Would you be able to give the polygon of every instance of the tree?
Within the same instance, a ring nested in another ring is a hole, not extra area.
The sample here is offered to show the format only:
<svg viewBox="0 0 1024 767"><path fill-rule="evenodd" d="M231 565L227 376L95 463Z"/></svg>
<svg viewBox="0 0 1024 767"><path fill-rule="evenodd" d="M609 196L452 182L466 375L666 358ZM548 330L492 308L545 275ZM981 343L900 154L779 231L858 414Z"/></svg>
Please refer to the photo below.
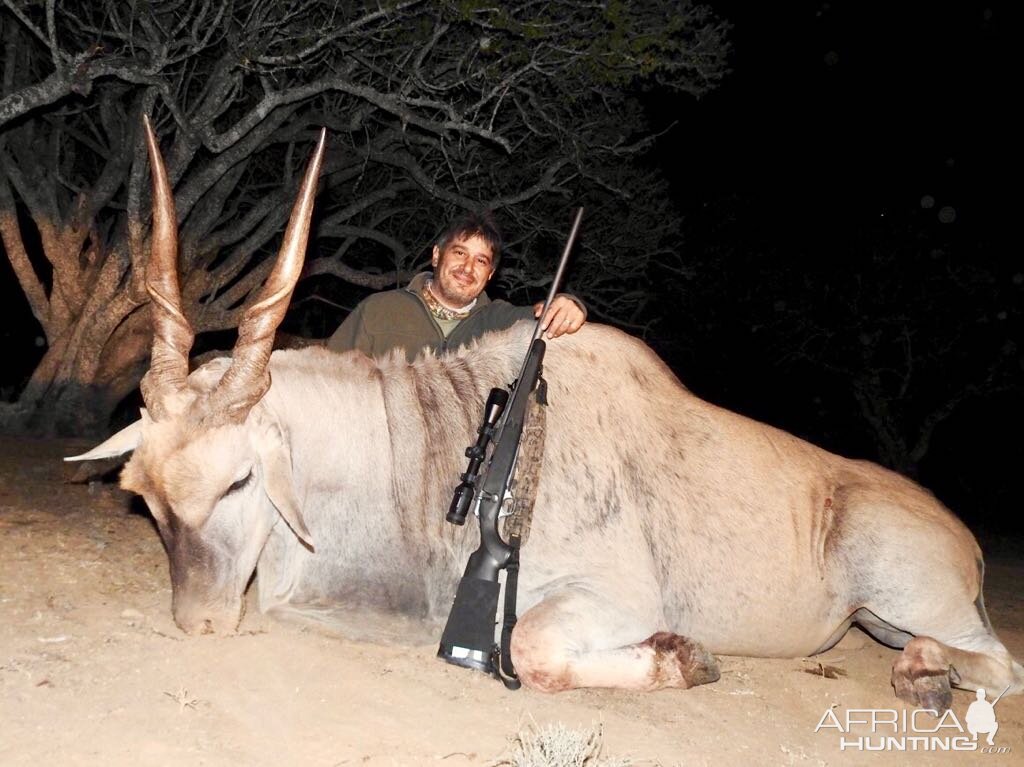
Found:
<svg viewBox="0 0 1024 767"><path fill-rule="evenodd" d="M573 288L585 296L596 316L642 327L646 321L642 285L659 259L670 258L675 222L666 214L660 181L640 160L651 142L631 90L656 87L699 96L717 84L725 72L725 26L705 8L686 2L580 4L561 0L499 4L413 0L341 4L323 1L242 0L59 4L54 0L6 1L0 9L4 46L0 116L0 237L26 298L45 335L47 351L14 407L14 415L41 430L78 432L103 427L116 404L134 389L147 362L150 335L143 278L148 232L148 178L139 119L148 112L162 137L179 216L184 299L189 320L200 334L234 327L248 297L266 276L303 160L318 126L327 125L332 145L321 180L315 237L305 275L327 275L370 290L396 285L414 271L441 226L457 209L492 207L512 236L502 285L512 294L528 291L546 280L551 242L568 226L570 208L582 201L591 209Z"/></svg>
<svg viewBox="0 0 1024 767"><path fill-rule="evenodd" d="M808 278L799 300L776 308L774 315L781 337L801 337L801 343L788 351L795 372L813 366L828 373L835 391L845 390L853 399L860 422L882 463L918 480L939 428L966 403L1011 391L1017 384L1022 368L1017 346L1021 324L1021 275L1006 272L998 247L982 238L967 244L923 212L896 223L883 220L860 233L849 246L854 257L842 258L828 280ZM847 407L832 401L830 407Z"/></svg>
<svg viewBox="0 0 1024 767"><path fill-rule="evenodd" d="M784 219L785 235L763 233L785 212L733 198L688 220L687 243L705 253L696 275L700 289L687 289L689 332L680 332L682 341L698 348L704 337L713 337L715 349L697 348L677 352L702 360L702 373L719 382L715 393L733 406L840 452L870 458L919 481L942 428L964 407L1000 397L1020 402L1020 377L1024 367L1018 348L1024 323L1024 271L1007 265L1001 242L986 231L986 221L956 222L930 206L899 208L884 217L845 213L831 198L820 205L787 198L782 206L804 210L801 219ZM967 462L978 449L963 447L955 460Z"/></svg>

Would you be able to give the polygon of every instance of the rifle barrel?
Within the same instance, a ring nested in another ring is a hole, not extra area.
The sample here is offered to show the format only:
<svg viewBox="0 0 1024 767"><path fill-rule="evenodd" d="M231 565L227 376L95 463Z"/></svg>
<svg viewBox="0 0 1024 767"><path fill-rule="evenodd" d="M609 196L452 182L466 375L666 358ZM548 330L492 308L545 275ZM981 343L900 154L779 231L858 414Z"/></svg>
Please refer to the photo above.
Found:
<svg viewBox="0 0 1024 767"><path fill-rule="evenodd" d="M583 214L584 208L580 206L577 211L558 267L553 280L541 315L536 324L533 341L541 336L541 323L557 293L562 281L565 269L578 232Z"/></svg>

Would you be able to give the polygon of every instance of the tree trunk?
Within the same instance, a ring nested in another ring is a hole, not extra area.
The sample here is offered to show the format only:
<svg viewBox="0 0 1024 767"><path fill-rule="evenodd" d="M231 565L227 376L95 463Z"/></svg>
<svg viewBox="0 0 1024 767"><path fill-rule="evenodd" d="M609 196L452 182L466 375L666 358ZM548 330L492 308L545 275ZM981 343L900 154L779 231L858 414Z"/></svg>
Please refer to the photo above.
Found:
<svg viewBox="0 0 1024 767"><path fill-rule="evenodd" d="M49 348L13 407L8 408L7 426L12 430L48 436L105 436L111 416L120 402L136 388L148 364L151 339L148 311L136 309L105 339L96 341L96 334L105 334L101 319L94 315L82 316Z"/></svg>

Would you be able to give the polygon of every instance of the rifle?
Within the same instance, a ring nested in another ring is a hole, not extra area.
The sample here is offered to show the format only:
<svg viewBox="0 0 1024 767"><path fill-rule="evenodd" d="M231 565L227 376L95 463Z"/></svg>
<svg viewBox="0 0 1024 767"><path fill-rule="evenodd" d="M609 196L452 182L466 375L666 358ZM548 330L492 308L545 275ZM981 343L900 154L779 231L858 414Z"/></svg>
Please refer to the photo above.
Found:
<svg viewBox="0 0 1024 767"><path fill-rule="evenodd" d="M539 402L543 405L546 385L542 377L542 365L547 343L541 338L541 323L556 295L582 219L583 209L579 207L541 315L537 321L529 349L518 377L507 389L493 387L485 404L483 421L475 444L467 448L468 467L455 491L446 518L451 524L462 525L472 505L479 520L480 544L469 558L440 641L438 656L449 663L482 671L498 678L511 690L520 687L511 659L509 643L516 620L515 607L520 541L516 534L506 543L498 530L500 512L514 475L530 398L536 389ZM501 569L507 569L505 614L500 646L493 641L499 588L498 576ZM494 444L486 471L480 473L491 440Z"/></svg>

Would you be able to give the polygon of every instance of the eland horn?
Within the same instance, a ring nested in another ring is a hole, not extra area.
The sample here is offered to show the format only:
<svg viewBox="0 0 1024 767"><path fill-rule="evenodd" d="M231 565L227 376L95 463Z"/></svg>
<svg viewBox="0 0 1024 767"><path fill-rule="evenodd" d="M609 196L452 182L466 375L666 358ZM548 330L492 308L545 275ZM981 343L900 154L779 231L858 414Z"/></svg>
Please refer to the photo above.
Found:
<svg viewBox="0 0 1024 767"><path fill-rule="evenodd" d="M153 219L151 237L151 250L145 283L151 302L153 337L150 366L141 383L143 397L154 419L161 420L172 408L170 398L184 389L189 370L188 359L194 336L192 328L183 314L177 268L177 225L174 199L156 137L148 117L144 115L143 120L151 170L153 207Z"/></svg>
<svg viewBox="0 0 1024 767"><path fill-rule="evenodd" d="M310 160L287 226L281 248L273 268L256 300L246 311L240 324L231 366L224 375L211 397L205 421L242 422L254 404L260 400L270 386L270 375L267 368L272 348L275 331L285 315L293 290L302 271L310 227L311 216L326 143L326 130L322 128L317 146Z"/></svg>

